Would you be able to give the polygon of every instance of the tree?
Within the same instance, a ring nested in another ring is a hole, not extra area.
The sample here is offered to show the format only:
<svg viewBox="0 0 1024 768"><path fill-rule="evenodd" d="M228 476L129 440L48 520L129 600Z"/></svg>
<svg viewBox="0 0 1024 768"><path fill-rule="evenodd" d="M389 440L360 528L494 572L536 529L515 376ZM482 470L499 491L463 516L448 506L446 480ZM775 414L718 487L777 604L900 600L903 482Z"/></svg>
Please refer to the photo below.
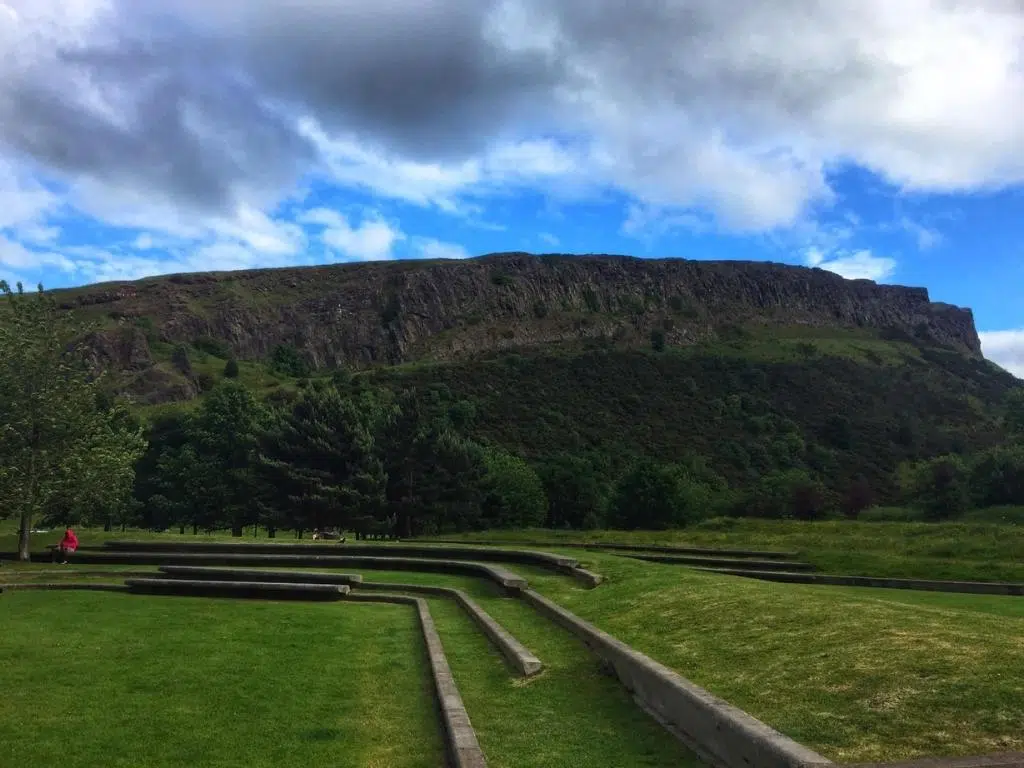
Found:
<svg viewBox="0 0 1024 768"><path fill-rule="evenodd" d="M862 512L871 507L874 502L873 490L868 480L862 475L857 475L847 487L841 502L841 511L847 518L854 519Z"/></svg>
<svg viewBox="0 0 1024 768"><path fill-rule="evenodd" d="M6 299L6 310L0 317L0 418L0 515L18 514L20 518L19 559L30 558L30 533L33 519L60 499L76 499L99 508L114 509L127 502L134 475L133 464L146 447L139 427L132 425L121 406L106 407L100 395L104 380L86 368L81 341L89 330L69 312L60 311L52 296L45 293L40 284L37 295L26 296L20 283L13 292L5 281L0 281L0 291Z"/></svg>
<svg viewBox="0 0 1024 768"><path fill-rule="evenodd" d="M384 411L368 393L359 399L344 396L332 387L310 388L290 411L280 415L260 437L257 470L264 488L264 513L270 520L268 527L276 527L286 522L299 531L319 527L344 527L357 517L379 517L384 501L385 478L383 465L376 453L375 434Z"/></svg>
<svg viewBox="0 0 1024 768"><path fill-rule="evenodd" d="M238 378L239 374L239 366L237 361L233 356L226 362L223 374L225 378L232 379Z"/></svg>
<svg viewBox="0 0 1024 768"><path fill-rule="evenodd" d="M1007 393L1004 403L1005 410L1004 423L1008 431L1014 439L1024 441L1024 386L1018 386Z"/></svg>
<svg viewBox="0 0 1024 768"><path fill-rule="evenodd" d="M607 508L609 491L607 482L594 464L586 459L568 454L562 454L543 464L542 478L549 505L549 513L546 525L553 528L593 529L599 527L603 522Z"/></svg>
<svg viewBox="0 0 1024 768"><path fill-rule="evenodd" d="M248 388L236 381L226 380L214 387L205 398L188 426L188 439L202 467L197 468L202 491L212 503L216 504L231 528L233 536L241 536L244 525L253 521L255 510L252 500L251 462L254 457L258 436L263 428L267 414Z"/></svg>
<svg viewBox="0 0 1024 768"><path fill-rule="evenodd" d="M171 362L175 369L185 376L190 377L193 375L193 371L189 354L188 347L184 344L179 344L174 347L171 356Z"/></svg>
<svg viewBox="0 0 1024 768"><path fill-rule="evenodd" d="M616 528L627 530L640 529L662 529L684 525L702 516L710 501L710 495L707 487L693 479L681 467L642 460L632 466L622 477L616 487L609 509L609 523Z"/></svg>
<svg viewBox="0 0 1024 768"><path fill-rule="evenodd" d="M485 472L483 479L483 525L488 528L521 528L538 527L544 524L548 510L548 502L543 485L535 470L522 458L498 449L490 449L483 452Z"/></svg>
<svg viewBox="0 0 1024 768"><path fill-rule="evenodd" d="M939 520L957 517L970 508L969 477L967 467L959 456L947 455L909 465L902 465L898 471L898 482L904 500L923 511L927 520Z"/></svg>
<svg viewBox="0 0 1024 768"><path fill-rule="evenodd" d="M970 470L970 487L974 501L981 507L1004 505L1024 505L1024 445L1011 445L992 449L975 457Z"/></svg>
<svg viewBox="0 0 1024 768"><path fill-rule="evenodd" d="M666 333L661 329L653 329L650 334L650 340L653 351L660 352L664 350L666 345Z"/></svg>

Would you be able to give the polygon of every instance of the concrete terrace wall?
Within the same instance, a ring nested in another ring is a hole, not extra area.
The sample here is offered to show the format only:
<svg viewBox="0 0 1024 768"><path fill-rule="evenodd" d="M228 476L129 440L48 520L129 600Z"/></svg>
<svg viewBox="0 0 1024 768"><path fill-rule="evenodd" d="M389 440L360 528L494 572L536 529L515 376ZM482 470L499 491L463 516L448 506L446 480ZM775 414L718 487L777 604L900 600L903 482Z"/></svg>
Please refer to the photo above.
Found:
<svg viewBox="0 0 1024 768"><path fill-rule="evenodd" d="M763 571L723 568L707 568L702 570L775 582L860 587L900 589L961 593L1024 596L1024 583L948 581L854 576Z"/></svg>
<svg viewBox="0 0 1024 768"><path fill-rule="evenodd" d="M442 643L425 600L405 595L378 593L362 593L352 592L346 597L348 601L386 602L412 605L416 608L427 650L438 702L444 723L450 761L453 768L486 768L487 763L449 667Z"/></svg>
<svg viewBox="0 0 1024 768"><path fill-rule="evenodd" d="M679 675L531 590L521 589L519 595L540 612L577 636L597 655L613 668L616 675L642 707L710 764L724 768L801 768L807 766L832 766L831 761L781 734L755 718L684 679Z"/></svg>

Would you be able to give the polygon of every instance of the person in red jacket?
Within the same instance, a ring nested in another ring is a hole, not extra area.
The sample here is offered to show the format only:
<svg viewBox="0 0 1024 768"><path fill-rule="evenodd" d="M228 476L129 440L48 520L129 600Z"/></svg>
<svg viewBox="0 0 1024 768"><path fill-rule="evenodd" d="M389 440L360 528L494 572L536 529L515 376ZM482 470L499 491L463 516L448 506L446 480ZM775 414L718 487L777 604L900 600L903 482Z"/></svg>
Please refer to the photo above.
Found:
<svg viewBox="0 0 1024 768"><path fill-rule="evenodd" d="M77 549L79 543L77 537L71 528L67 528L62 539L55 550L55 556L60 555L62 564L67 564L67 557Z"/></svg>

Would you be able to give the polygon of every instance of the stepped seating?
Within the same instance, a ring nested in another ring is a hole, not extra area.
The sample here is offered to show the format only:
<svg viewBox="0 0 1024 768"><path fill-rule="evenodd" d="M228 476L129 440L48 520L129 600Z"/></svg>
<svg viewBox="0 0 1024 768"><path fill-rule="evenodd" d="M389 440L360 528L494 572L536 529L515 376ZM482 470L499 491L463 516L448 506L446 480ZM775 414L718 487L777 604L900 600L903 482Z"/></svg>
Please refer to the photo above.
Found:
<svg viewBox="0 0 1024 768"><path fill-rule="evenodd" d="M805 562L782 560L761 560L690 556L663 554L648 554L629 552L622 555L627 558L659 563L710 568L722 568L748 571L783 571L792 572L816 570L815 566Z"/></svg>
<svg viewBox="0 0 1024 768"><path fill-rule="evenodd" d="M282 582L206 580L179 578L133 578L125 580L125 585L133 592L137 593L188 596L204 596L320 600L339 600L349 593L349 585Z"/></svg>
<svg viewBox="0 0 1024 768"><path fill-rule="evenodd" d="M793 559L799 556L798 552L787 551L753 550L721 548L708 548L668 545L653 545L595 542L526 541L519 543L531 547L549 547L593 550L628 551L647 553L659 553L685 555L701 555L737 558L772 559ZM464 544L471 543L475 546L500 547L507 546L507 542L492 540L475 540L468 542L450 539L433 539L425 543L444 544Z"/></svg>
<svg viewBox="0 0 1024 768"><path fill-rule="evenodd" d="M355 555L445 559L503 562L537 566L564 573L578 566L577 559L551 553L517 549L484 549L476 547L465 547L395 544L329 544L214 542L181 542L120 540L106 542L102 548L90 548L90 551L109 551L143 553L193 553L344 556Z"/></svg>
<svg viewBox="0 0 1024 768"><path fill-rule="evenodd" d="M256 582L259 581L289 583L340 585L354 585L363 581L362 575L347 573L271 570L262 570L192 566L161 566L158 571L173 578Z"/></svg>

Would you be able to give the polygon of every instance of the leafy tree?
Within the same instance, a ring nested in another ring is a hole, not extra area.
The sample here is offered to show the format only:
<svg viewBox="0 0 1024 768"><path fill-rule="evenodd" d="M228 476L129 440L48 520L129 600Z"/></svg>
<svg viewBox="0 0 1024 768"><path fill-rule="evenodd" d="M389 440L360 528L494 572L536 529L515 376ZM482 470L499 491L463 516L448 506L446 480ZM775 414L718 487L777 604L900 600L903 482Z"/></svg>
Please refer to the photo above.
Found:
<svg viewBox="0 0 1024 768"><path fill-rule="evenodd" d="M290 344L278 344L273 351L271 358L271 369L278 373L296 378L307 377L310 373L310 366L295 346Z"/></svg>
<svg viewBox="0 0 1024 768"><path fill-rule="evenodd" d="M747 503L747 512L754 516L768 518L781 518L792 517L805 520L816 519L824 514L827 499L822 485L805 470L797 469L771 472L764 475L750 494Z"/></svg>
<svg viewBox="0 0 1024 768"><path fill-rule="evenodd" d="M542 478L549 504L549 513L546 525L554 528L594 529L603 523L608 502L609 491L606 481L592 462L570 454L565 453L555 456L543 465Z"/></svg>
<svg viewBox="0 0 1024 768"><path fill-rule="evenodd" d="M994 448L975 457L970 468L970 486L973 497L978 506L1017 505L1024 505L1024 445L1012 445Z"/></svg>
<svg viewBox="0 0 1024 768"><path fill-rule="evenodd" d="M383 507L385 484L383 464L376 453L375 434L385 412L370 396L357 399L344 396L332 387L309 389L290 411L279 415L260 438L258 472L264 488L264 512L269 529L288 523L299 531L319 527L344 527L357 517L378 517Z"/></svg>
<svg viewBox="0 0 1024 768"><path fill-rule="evenodd" d="M239 375L239 366L237 360L233 357L228 359L225 365L224 372L224 377L230 379L236 379Z"/></svg>
<svg viewBox="0 0 1024 768"><path fill-rule="evenodd" d="M707 487L697 482L678 466L659 464L645 459L634 464L621 478L612 497L609 512L609 523L616 528L627 530L640 529L662 529L684 525L701 517L708 506L710 496Z"/></svg>
<svg viewBox="0 0 1024 768"><path fill-rule="evenodd" d="M535 470L521 458L500 449L488 449L484 453L485 474L483 480L484 499L483 504L483 525L488 528L519 528L538 527L544 524L548 510L548 502L543 485Z"/></svg>
<svg viewBox="0 0 1024 768"><path fill-rule="evenodd" d="M841 505L841 511L847 518L854 519L862 512L872 506L874 502L874 493L869 481L862 475L858 475L848 485L842 498Z"/></svg>
<svg viewBox="0 0 1024 768"><path fill-rule="evenodd" d="M666 345L666 335L663 329L653 329L650 334L650 340L652 349L656 352L660 352L664 350Z"/></svg>
<svg viewBox="0 0 1024 768"><path fill-rule="evenodd" d="M36 296L25 295L20 283L13 292L5 281L0 281L0 291L6 299L6 310L0 321L0 432L0 514L20 516L19 559L28 560L30 555L30 534L33 518L59 500L78 499L77 513L86 504L111 511L126 503L132 486L135 461L146 445L139 428L131 423L120 406L106 407L99 395L104 381L87 370L79 341L88 330L71 313L60 311L53 298L39 286Z"/></svg>
<svg viewBox="0 0 1024 768"><path fill-rule="evenodd" d="M905 501L922 510L927 520L938 520L954 518L966 512L971 505L968 469L960 456L947 455L909 465L902 465L898 472L899 484Z"/></svg>
<svg viewBox="0 0 1024 768"><path fill-rule="evenodd" d="M1005 412L1004 421L1005 426L1014 439L1024 440L1024 386L1018 386L1007 393L1004 403Z"/></svg>

